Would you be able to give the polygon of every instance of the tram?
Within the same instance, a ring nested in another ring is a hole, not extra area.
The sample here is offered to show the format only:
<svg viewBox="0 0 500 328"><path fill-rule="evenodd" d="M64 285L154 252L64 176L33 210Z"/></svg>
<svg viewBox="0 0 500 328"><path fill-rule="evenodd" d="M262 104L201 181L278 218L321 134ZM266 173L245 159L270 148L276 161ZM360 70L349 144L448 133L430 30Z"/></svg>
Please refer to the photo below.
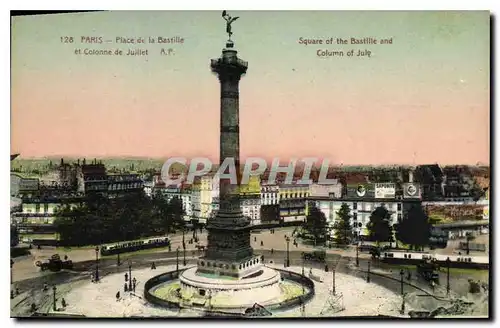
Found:
<svg viewBox="0 0 500 328"><path fill-rule="evenodd" d="M167 237L152 237L152 238L130 241L125 241L108 244L101 246L100 251L101 255L113 255L121 253L131 252L146 249L158 248L163 247L168 247L170 244L170 239Z"/></svg>

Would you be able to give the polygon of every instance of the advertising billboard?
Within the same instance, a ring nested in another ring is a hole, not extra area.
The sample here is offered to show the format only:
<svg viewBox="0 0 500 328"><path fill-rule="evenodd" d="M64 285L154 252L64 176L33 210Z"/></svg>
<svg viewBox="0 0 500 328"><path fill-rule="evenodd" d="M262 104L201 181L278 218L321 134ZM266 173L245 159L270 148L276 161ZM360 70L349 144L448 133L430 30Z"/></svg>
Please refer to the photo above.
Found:
<svg viewBox="0 0 500 328"><path fill-rule="evenodd" d="M379 183L375 184L375 198L395 198L396 189L394 183Z"/></svg>
<svg viewBox="0 0 500 328"><path fill-rule="evenodd" d="M35 191L39 190L39 180L37 179L26 179L24 178L19 181L19 190L20 192L27 191Z"/></svg>
<svg viewBox="0 0 500 328"><path fill-rule="evenodd" d="M354 198L370 198L374 197L374 189L372 184L366 183L362 183L360 184L348 185L347 188L347 197Z"/></svg>
<svg viewBox="0 0 500 328"><path fill-rule="evenodd" d="M341 184L325 185L317 185L315 184L310 186L310 197L327 198L341 198L342 188Z"/></svg>
<svg viewBox="0 0 500 328"><path fill-rule="evenodd" d="M403 184L403 194L404 198L420 198L420 187L418 184L414 183L407 183Z"/></svg>

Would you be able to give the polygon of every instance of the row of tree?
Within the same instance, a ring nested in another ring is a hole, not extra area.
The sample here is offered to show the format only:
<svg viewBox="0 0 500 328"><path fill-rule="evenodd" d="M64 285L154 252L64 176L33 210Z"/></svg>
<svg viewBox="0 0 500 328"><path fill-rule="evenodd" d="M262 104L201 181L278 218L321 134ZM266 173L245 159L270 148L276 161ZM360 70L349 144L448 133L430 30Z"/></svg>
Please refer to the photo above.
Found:
<svg viewBox="0 0 500 328"><path fill-rule="evenodd" d="M88 197L85 202L77 204L63 204L57 212L54 224L59 237L60 244L66 246L73 246L94 245L118 241L139 239L145 237L165 235L174 231L184 225L182 202L177 196L168 202L162 195L156 194L151 199L142 192L129 193L117 198L111 199L96 194Z"/></svg>
<svg viewBox="0 0 500 328"><path fill-rule="evenodd" d="M383 242L390 243L399 241L410 246L412 248L419 249L428 245L431 235L431 225L426 214L421 205L413 205L405 214L404 218L393 225L392 222L391 213L383 206L378 207L371 213L368 224L366 226L368 233L368 239L378 244ZM325 214L316 207L311 208L304 224L302 237L313 240L315 245L326 242L329 238L331 230L334 230L333 242L337 245L349 245L354 239L353 227L351 223L352 216L349 205L344 203L336 213L337 217L332 229L328 224Z"/></svg>

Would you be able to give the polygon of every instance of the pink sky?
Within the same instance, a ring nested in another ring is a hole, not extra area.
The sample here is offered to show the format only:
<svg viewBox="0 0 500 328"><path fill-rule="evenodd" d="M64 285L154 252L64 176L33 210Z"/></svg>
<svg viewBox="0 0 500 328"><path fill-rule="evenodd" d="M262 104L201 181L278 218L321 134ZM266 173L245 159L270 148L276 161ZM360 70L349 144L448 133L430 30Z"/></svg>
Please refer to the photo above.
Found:
<svg viewBox="0 0 500 328"><path fill-rule="evenodd" d="M271 17L268 13L243 12L234 37L241 57L249 62L248 72L240 84L240 125L241 155L284 158L313 156L344 164L435 163L449 164L489 162L489 15L485 12L454 14L410 13L303 13L299 22L291 16L301 13L280 12ZM12 68L11 152L20 152L22 157L37 157L57 155L80 156L137 156L158 157L181 156L207 156L217 160L219 140L219 87L217 78L209 72L209 59L218 57L224 42L224 26L213 12L182 12L176 14L157 12L153 15L108 12L94 14L15 18L13 23ZM103 35L110 38L120 35L158 35L160 26L186 38L186 44L176 48L176 57L165 59L159 55L159 45L149 45L151 56L145 58L86 58L72 54L76 45L61 45L59 39L60 29L71 35ZM375 55L372 59L318 59L315 48L297 45L298 36L319 37L337 29L340 36L393 35L396 44L373 48ZM186 17L198 22L198 26L186 25ZM254 30L271 28L273 33L258 33ZM133 28L123 24L124 20L135 20ZM253 23L258 15L262 23L258 27Z"/></svg>

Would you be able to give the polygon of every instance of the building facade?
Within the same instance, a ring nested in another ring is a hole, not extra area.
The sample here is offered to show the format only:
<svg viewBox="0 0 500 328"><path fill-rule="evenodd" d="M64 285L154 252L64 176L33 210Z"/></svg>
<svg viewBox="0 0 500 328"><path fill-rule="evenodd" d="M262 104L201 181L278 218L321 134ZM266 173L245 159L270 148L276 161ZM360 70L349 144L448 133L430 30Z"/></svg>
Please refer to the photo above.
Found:
<svg viewBox="0 0 500 328"><path fill-rule="evenodd" d="M306 218L306 204L310 193L308 185L300 184L284 184L279 186L279 197L280 219L281 222L304 222Z"/></svg>
<svg viewBox="0 0 500 328"><path fill-rule="evenodd" d="M395 224L399 220L403 219L405 213L412 204L420 203L420 186L415 183L404 183L402 193L396 192L396 184L392 183L371 183L367 182L347 186L344 193L340 197L336 197L339 193L326 193L326 191L318 192L317 188L313 188L314 191L309 199L310 205L314 205L324 213L328 223L331 228L331 237L336 233L333 228L337 217L337 213L345 202L349 207L351 218L351 224L355 238L364 239L368 234L366 227L370 220L371 213L379 206L384 206L389 212L391 216L391 224ZM333 189L338 190L338 185Z"/></svg>

